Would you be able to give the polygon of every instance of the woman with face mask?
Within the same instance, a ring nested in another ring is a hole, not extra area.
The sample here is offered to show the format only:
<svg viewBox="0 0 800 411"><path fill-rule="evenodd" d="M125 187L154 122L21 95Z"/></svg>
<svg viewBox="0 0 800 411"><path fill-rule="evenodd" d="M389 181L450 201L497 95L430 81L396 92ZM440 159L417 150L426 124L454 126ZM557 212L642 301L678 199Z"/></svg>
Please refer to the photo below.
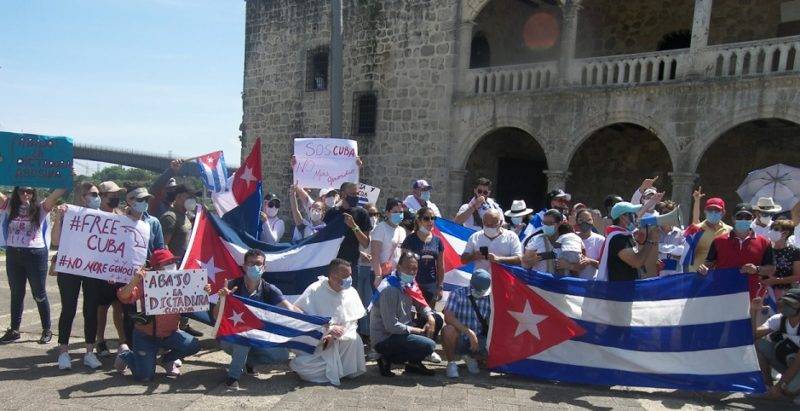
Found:
<svg viewBox="0 0 800 411"><path fill-rule="evenodd" d="M52 340L50 316L50 308L45 287L48 268L47 261L49 241L47 233L50 222L48 215L55 207L57 201L66 191L62 189L55 189L44 201L38 202L36 190L32 187L15 187L10 198L0 192L0 211L3 215L1 219L6 241L6 270L10 291L10 327L0 339L0 343L6 343L20 339L19 329L21 324L26 283L30 283L31 290L38 309L43 330L38 343L45 344Z"/></svg>
<svg viewBox="0 0 800 411"><path fill-rule="evenodd" d="M285 232L285 223L278 216L279 209L281 204L280 201L275 194L268 193L264 198L260 215L262 226L258 238L259 240L268 244L274 244L279 243Z"/></svg>
<svg viewBox="0 0 800 411"><path fill-rule="evenodd" d="M416 278L425 299L432 308L442 297L444 276L444 246L440 238L433 235L432 232L437 218L431 209L424 207L416 212L414 230L411 235L406 238L402 245L402 249L407 250L419 255L418 268Z"/></svg>
<svg viewBox="0 0 800 411"><path fill-rule="evenodd" d="M782 219L776 221L771 224L767 237L772 243L775 261L775 276L762 281L764 285L772 286L778 299L782 296L784 291L797 286L800 281L800 249L793 245L788 243L788 237L793 234L795 227L795 223L789 220Z"/></svg>
<svg viewBox="0 0 800 411"><path fill-rule="evenodd" d="M92 369L100 368L102 364L93 352L97 332L98 320L98 300L101 280L71 274L55 272L55 255L52 260L49 273L56 276L61 302L61 311L58 324L58 341L59 345L58 366L61 371L71 369L71 361L68 350L68 346L73 322L78 306L78 299L81 289L83 289L83 297L82 312L84 323L84 336L86 344L86 352L83 359L83 364ZM99 209L101 201L98 187L89 182L84 182L75 193L75 205L95 210ZM66 204L56 208L51 243L54 249L58 247L63 223L63 216L67 209Z"/></svg>
<svg viewBox="0 0 800 411"><path fill-rule="evenodd" d="M388 198L385 209L385 219L376 226L370 234L370 243L371 265L374 278L374 285L377 287L383 277L391 273L394 269L400 256L401 246L406 236L406 231L399 225L403 220L403 205L397 198Z"/></svg>
<svg viewBox="0 0 800 411"><path fill-rule="evenodd" d="M290 209L295 227L293 231L292 241L298 241L302 239L310 237L326 226L323 220L326 207L323 201L311 201L310 196L299 186L291 185L289 194L290 204ZM308 217L304 217L301 211L301 204Z"/></svg>

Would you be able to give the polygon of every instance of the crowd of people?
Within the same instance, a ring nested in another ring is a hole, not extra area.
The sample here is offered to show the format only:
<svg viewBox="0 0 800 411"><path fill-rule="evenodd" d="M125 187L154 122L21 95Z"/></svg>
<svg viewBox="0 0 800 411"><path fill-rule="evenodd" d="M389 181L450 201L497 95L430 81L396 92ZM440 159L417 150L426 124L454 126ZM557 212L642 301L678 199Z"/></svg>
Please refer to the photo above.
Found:
<svg viewBox="0 0 800 411"><path fill-rule="evenodd" d="M281 198L272 192L264 196L259 240L271 244L310 237L340 217L348 227L337 257L328 266L328 272L292 302L264 278L266 255L255 249L246 253L241 276L217 292L222 299L232 294L299 312L333 318L320 346L313 354L294 352L281 348L257 348L225 342L220 347L231 356L225 385L235 389L242 374L254 375L256 366L286 362L305 381L339 384L341 379L365 373L365 359L376 359L381 376L393 377L395 365L409 373L433 375L425 363L443 361L436 351L437 341L442 344L447 377L459 378L459 358L469 373L478 373L486 354L486 340L489 329L492 262L515 265L559 276L571 276L593 281L630 281L687 272L705 276L709 270L734 268L747 277L751 297L756 345L770 397L797 395L800 388L800 361L795 360L800 344L800 250L796 233L800 218L800 204L786 211L767 197L729 207L720 197L706 198L701 189L695 190L691 223L684 227L676 217L677 205L656 188L657 179L645 179L627 201L619 195L609 195L600 208L592 208L559 189L546 194L542 210L531 210L522 199L514 200L506 212L492 197L492 181L481 177L475 181L471 197L452 217L453 221L475 231L468 239L460 262L475 264L469 287L452 291L444 302L444 244L433 232L436 219L444 217L433 199L434 188L425 180L415 180L406 199L389 198L382 204L360 204L357 185L351 182L316 192L292 185L288 193L290 222L280 218ZM119 342L114 366L122 373L128 368L137 380L151 380L159 363L170 376L179 376L182 359L197 353L199 332L189 325L189 316L211 324L217 309L191 316L170 314L146 316L136 307L142 296L142 282L151 270L174 269L186 252L193 224L193 213L200 193L174 181L182 162L176 161L151 187L119 187L115 182L85 183L75 189L73 204L128 216L149 224L148 265L124 285L54 271L51 261L49 274L56 276L62 303L58 326L58 367L64 371L72 367L68 343L81 289L86 349L82 362L89 368L103 367L98 357L111 355L105 334L109 306ZM10 196L0 196L6 219L6 260L11 296L11 325L0 340L5 344L19 339L26 282L30 285L42 321L41 345L51 341L50 308L45 288L48 270L48 248L58 248L61 219L67 207L56 205L66 190L55 190L41 202L32 187L15 187ZM766 295L775 295L780 312L764 320L763 302ZM772 368L781 374L773 381Z"/></svg>

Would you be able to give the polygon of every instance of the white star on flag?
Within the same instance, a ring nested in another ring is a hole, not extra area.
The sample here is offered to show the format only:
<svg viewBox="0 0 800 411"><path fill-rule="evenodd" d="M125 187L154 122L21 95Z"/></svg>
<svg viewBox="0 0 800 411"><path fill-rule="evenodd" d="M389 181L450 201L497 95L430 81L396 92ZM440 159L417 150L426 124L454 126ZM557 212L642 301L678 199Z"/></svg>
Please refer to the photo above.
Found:
<svg viewBox="0 0 800 411"><path fill-rule="evenodd" d="M240 178L248 183L248 187L251 182L253 182L257 181L257 178L253 175L252 168L250 167L246 167Z"/></svg>
<svg viewBox="0 0 800 411"><path fill-rule="evenodd" d="M216 277L215 279L217 273L224 272L225 270L215 266L214 259L213 255L208 261L204 262L200 260L196 260L199 265L200 265L202 269L206 270L209 282L214 283L216 282Z"/></svg>
<svg viewBox="0 0 800 411"><path fill-rule="evenodd" d="M243 313L237 313L234 309L233 311L233 315L227 318L232 321L234 326L236 326L240 323L244 323L243 318L242 320Z"/></svg>
<svg viewBox="0 0 800 411"><path fill-rule="evenodd" d="M523 312L507 311L518 323L518 325L514 337L518 336L526 332L528 332L535 337L540 340L541 338L538 326L538 324L545 320L548 316L534 314L531 309L529 301L526 301Z"/></svg>

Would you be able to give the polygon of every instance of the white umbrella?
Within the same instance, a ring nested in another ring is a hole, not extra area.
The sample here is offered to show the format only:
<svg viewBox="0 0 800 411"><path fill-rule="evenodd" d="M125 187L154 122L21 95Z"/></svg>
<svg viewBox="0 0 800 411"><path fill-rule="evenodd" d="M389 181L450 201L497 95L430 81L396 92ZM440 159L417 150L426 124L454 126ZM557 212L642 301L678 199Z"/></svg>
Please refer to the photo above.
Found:
<svg viewBox="0 0 800 411"><path fill-rule="evenodd" d="M770 197L786 211L791 210L800 200L800 168L791 167L784 164L777 164L767 168L751 171L736 191L743 201L755 205L758 199L762 197Z"/></svg>

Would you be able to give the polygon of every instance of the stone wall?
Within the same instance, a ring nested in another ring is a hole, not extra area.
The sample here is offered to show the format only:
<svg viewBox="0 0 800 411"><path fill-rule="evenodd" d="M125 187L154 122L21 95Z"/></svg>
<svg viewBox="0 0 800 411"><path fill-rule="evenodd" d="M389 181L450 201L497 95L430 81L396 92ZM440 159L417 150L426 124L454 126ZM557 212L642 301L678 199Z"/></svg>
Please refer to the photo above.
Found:
<svg viewBox="0 0 800 411"><path fill-rule="evenodd" d="M780 5L785 0L713 0L709 37L709 44L720 44L765 39L777 36L780 19Z"/></svg>
<svg viewBox="0 0 800 411"><path fill-rule="evenodd" d="M560 7L540 7L527 3L523 3L518 0L494 0L486 5L475 20L476 26L474 31L484 33L490 45L492 66L520 64L543 61L550 61L558 58L560 37L556 39L556 43L550 48L533 49L526 46L524 39L523 29L529 18L535 13L545 12L551 14L560 27L561 17Z"/></svg>

